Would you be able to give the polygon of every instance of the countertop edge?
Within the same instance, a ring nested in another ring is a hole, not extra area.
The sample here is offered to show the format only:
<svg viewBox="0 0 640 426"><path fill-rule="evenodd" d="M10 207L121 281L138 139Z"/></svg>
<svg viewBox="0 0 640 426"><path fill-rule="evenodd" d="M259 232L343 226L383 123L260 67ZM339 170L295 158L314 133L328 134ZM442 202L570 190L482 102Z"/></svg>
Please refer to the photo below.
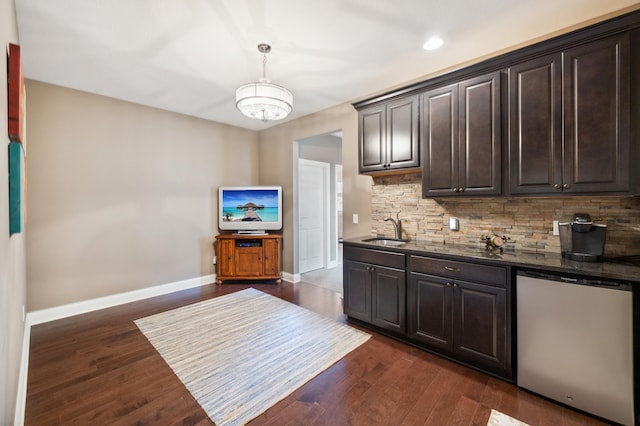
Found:
<svg viewBox="0 0 640 426"><path fill-rule="evenodd" d="M610 262L589 263L566 260L560 254L505 250L501 253L497 251L490 251L481 246L468 246L449 244L440 244L424 241L411 241L402 246L381 246L371 242L362 241L372 236L365 236L343 240L342 244L381 251L404 253L410 255L427 256L451 260L474 261L482 264L498 266L510 266L517 269L524 269L550 272L587 277L593 277L628 282L640 286L640 266L629 265Z"/></svg>

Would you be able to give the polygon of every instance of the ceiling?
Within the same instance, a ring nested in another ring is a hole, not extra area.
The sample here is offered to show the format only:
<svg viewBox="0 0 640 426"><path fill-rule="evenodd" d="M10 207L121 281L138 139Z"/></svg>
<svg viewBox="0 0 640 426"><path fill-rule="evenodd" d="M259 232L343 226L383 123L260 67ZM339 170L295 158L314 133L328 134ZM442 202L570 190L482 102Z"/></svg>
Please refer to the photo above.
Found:
<svg viewBox="0 0 640 426"><path fill-rule="evenodd" d="M240 85L258 80L262 71L262 57L256 46L264 41L272 46L267 65L267 77L274 83L287 87L294 94L294 110L286 121L346 102L353 102L475 61L583 23L640 8L640 2L627 0L547 0L527 1L499 0L401 0L395 1L353 0L50 0L15 0L25 78L31 79L259 131L282 121L265 123L245 117L235 107L235 89ZM433 52L421 48L427 36L438 34L446 41L443 47Z"/></svg>

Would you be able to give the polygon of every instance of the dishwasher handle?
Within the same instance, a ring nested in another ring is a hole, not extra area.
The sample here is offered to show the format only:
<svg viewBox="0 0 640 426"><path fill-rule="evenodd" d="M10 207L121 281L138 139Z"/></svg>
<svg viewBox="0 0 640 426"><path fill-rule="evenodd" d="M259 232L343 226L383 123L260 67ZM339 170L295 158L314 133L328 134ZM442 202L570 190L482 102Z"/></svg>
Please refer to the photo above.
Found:
<svg viewBox="0 0 640 426"><path fill-rule="evenodd" d="M608 288L617 290L630 291L632 290L632 285L627 282L622 282L611 280L604 280L596 278L573 277L555 274L543 271L522 270L518 270L517 275L563 283Z"/></svg>

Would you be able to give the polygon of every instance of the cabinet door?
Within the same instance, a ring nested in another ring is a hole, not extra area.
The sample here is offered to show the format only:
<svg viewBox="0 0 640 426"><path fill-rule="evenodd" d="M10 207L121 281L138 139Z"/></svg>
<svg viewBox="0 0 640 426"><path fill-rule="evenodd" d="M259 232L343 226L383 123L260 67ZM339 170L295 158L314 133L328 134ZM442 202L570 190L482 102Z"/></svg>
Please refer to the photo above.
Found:
<svg viewBox="0 0 640 426"><path fill-rule="evenodd" d="M629 103L630 83L629 44L628 33L579 46L564 52L564 126L565 130L563 186L563 192L592 192L629 191Z"/></svg>
<svg viewBox="0 0 640 426"><path fill-rule="evenodd" d="M396 169L413 168L420 166L418 131L418 99L416 95L373 106L359 111L359 173L368 173L388 171Z"/></svg>
<svg viewBox="0 0 640 426"><path fill-rule="evenodd" d="M383 328L404 334L406 329L405 320L405 299L406 295L405 276L405 271L378 266L371 266L372 280L372 323Z"/></svg>
<svg viewBox="0 0 640 426"><path fill-rule="evenodd" d="M280 239L274 238L267 238L263 240L264 258L264 275L271 276L280 276Z"/></svg>
<svg viewBox="0 0 640 426"><path fill-rule="evenodd" d="M459 137L458 118L458 85L457 84L428 91L421 96L422 131L421 135L423 172L422 177L423 198L444 195L452 195L458 187L458 141Z"/></svg>
<svg viewBox="0 0 640 426"><path fill-rule="evenodd" d="M457 84L436 89L424 93L421 98L423 129L422 133L423 177L422 181L423 197L430 197L454 195L488 195L501 193L501 115L500 72L467 80Z"/></svg>
<svg viewBox="0 0 640 426"><path fill-rule="evenodd" d="M384 166L386 163L386 112L385 105L375 105L359 112L359 171L361 173L385 170Z"/></svg>
<svg viewBox="0 0 640 426"><path fill-rule="evenodd" d="M456 355L474 365L496 372L502 372L507 371L507 332L506 289L461 281L455 281L453 289L455 294L453 307L454 349Z"/></svg>
<svg viewBox="0 0 640 426"><path fill-rule="evenodd" d="M348 316L368 322L371 322L372 317L371 312L371 300L372 295L371 280L371 266L366 263L344 260L343 265L343 284L344 290L345 312Z"/></svg>
<svg viewBox="0 0 640 426"><path fill-rule="evenodd" d="M501 193L501 88L501 74L497 72L492 74L475 78L459 83L459 142L458 192L468 195L489 195Z"/></svg>
<svg viewBox="0 0 640 426"><path fill-rule="evenodd" d="M239 277L255 277L263 275L263 263L262 259L263 255L263 247L239 247L235 249L235 275Z"/></svg>
<svg viewBox="0 0 640 426"><path fill-rule="evenodd" d="M553 54L512 66L509 70L509 120L510 136L509 140L510 152L509 166L510 194L533 194L558 192L562 185L562 71L561 54Z"/></svg>
<svg viewBox="0 0 640 426"><path fill-rule="evenodd" d="M420 166L419 155L418 122L419 121L418 106L418 98L414 96L393 101L388 103L386 107L386 124L387 136L386 160L385 169L395 169L416 167Z"/></svg>
<svg viewBox="0 0 640 426"><path fill-rule="evenodd" d="M409 337L431 348L452 352L453 346L452 312L451 308L452 282L448 279L412 272L409 277L407 297L407 333Z"/></svg>
<svg viewBox="0 0 640 426"><path fill-rule="evenodd" d="M216 243L217 251L217 261L218 269L217 273L221 276L233 276L235 268L234 255L234 240L224 239L218 239Z"/></svg>

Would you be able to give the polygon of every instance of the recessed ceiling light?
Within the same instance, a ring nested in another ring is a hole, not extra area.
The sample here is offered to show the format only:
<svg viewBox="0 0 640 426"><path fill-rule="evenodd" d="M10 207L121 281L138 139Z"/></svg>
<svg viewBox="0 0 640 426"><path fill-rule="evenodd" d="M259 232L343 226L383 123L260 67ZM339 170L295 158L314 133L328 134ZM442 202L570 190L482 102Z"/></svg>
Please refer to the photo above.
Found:
<svg viewBox="0 0 640 426"><path fill-rule="evenodd" d="M423 48L426 50L433 50L437 49L442 46L444 42L443 41L442 39L436 36L430 38L423 44Z"/></svg>

